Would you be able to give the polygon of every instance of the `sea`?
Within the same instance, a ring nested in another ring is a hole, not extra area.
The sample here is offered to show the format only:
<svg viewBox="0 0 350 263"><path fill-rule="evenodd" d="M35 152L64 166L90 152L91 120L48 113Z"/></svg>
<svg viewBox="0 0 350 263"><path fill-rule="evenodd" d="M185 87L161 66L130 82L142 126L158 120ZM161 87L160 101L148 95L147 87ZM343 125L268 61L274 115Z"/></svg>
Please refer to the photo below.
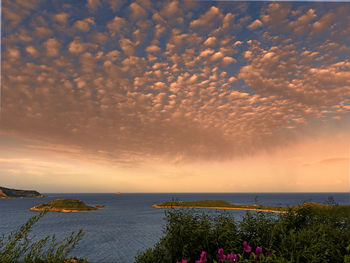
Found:
<svg viewBox="0 0 350 263"><path fill-rule="evenodd" d="M80 213L65 213L49 212L34 225L31 236L35 236L35 239L42 238L48 235L55 235L58 240L70 235L71 232L81 229L86 233L83 238L71 252L71 256L85 258L90 262L132 263L138 253L154 246L163 235L163 230L165 223L165 209L151 208L152 204L157 204L167 201L177 200L186 201L213 200L221 200L240 205L252 205L257 200L258 204L280 206L300 204L304 202L312 202L325 203L331 195L338 204L350 204L350 193L190 193L150 193L94 194L90 193L86 194L72 194L47 193L44 198L0 199L0 235L7 235L11 232L16 230L38 212L28 210L33 206L59 198L79 199L90 205L105 205L96 211ZM227 210L227 212L232 213L239 222L246 212L237 210ZM199 209L208 213L210 209ZM216 213L212 209L210 212Z"/></svg>

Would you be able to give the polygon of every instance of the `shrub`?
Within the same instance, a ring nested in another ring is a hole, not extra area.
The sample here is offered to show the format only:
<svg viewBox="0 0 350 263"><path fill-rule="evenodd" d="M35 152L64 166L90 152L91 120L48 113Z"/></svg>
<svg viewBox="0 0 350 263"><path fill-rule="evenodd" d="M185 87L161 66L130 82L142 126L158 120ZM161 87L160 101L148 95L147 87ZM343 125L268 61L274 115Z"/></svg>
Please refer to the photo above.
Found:
<svg viewBox="0 0 350 263"><path fill-rule="evenodd" d="M256 260L247 255L242 247L242 242L246 240L253 249L257 247L262 248L264 256L258 259L263 262L330 262L335 263L349 260L350 248L346 249L350 243L350 206L340 206L335 204L330 206L306 204L295 208L290 208L286 214L274 214L261 212L253 213L247 212L240 222L235 222L233 215L225 212L220 212L210 215L194 209L177 209L172 208L166 211L166 223L163 230L164 235L155 247L138 254L136 258L136 263L152 263L156 262L169 263L181 262L185 260L191 263L195 263L201 253L205 250L208 262L218 261L217 255L219 247L223 250L245 256L240 258L239 262L250 262ZM272 254L270 258L265 255L267 251Z"/></svg>
<svg viewBox="0 0 350 263"><path fill-rule="evenodd" d="M38 241L33 241L33 236L32 238L28 235L31 231L34 224L38 222L40 218L44 216L47 212L43 212L30 218L18 231L10 233L7 237L4 236L0 237L0 263L6 263L23 262L27 263L35 262L39 263L44 262L67 262L71 259L73 261L77 259L68 258L68 255L85 233L81 230L76 233L72 232L71 235L58 242L54 236L48 236ZM78 260L78 262L85 262L85 260Z"/></svg>

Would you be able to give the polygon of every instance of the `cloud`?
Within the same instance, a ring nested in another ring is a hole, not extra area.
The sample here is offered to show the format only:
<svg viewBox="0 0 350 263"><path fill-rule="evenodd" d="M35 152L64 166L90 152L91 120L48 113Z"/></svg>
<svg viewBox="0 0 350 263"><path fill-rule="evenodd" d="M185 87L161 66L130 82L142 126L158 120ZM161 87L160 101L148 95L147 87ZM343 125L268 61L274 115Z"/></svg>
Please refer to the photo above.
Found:
<svg viewBox="0 0 350 263"><path fill-rule="evenodd" d="M8 48L7 51L7 56L10 57L8 58L12 60L15 59L19 59L21 55L19 50L16 48Z"/></svg>
<svg viewBox="0 0 350 263"><path fill-rule="evenodd" d="M209 8L209 9L206 13L202 15L197 19L190 22L190 26L194 28L198 27L203 28L211 28L215 26L216 22L221 21L223 17L222 13L221 12L217 7L213 6Z"/></svg>
<svg viewBox="0 0 350 263"><path fill-rule="evenodd" d="M59 14L55 14L53 18L56 21L62 24L66 24L67 22L68 16L70 16L66 13L57 13Z"/></svg>
<svg viewBox="0 0 350 263"><path fill-rule="evenodd" d="M35 57L36 55L37 57L39 53L38 52L36 48L32 46L27 46L25 50L26 50L27 53Z"/></svg>
<svg viewBox="0 0 350 263"><path fill-rule="evenodd" d="M250 13L248 7L227 10L209 3L207 9L198 4L186 9L179 1L169 1L158 3L137 1L127 4L105 1L88 1L82 12L90 12L87 18L70 12L66 17L66 7L58 8L53 15L43 2L41 17L30 17L27 24L10 30L4 26L4 76L2 82L3 101L1 127L4 132L26 138L35 138L50 145L60 145L91 153L98 152L111 162L140 163L145 159L174 160L178 157L181 162L196 160L230 159L284 147L302 137L317 131L312 127L320 122L325 128L336 123L339 130L348 119L347 115L350 111L350 62L346 55L349 49L346 42L339 42L329 36L341 37L340 33L348 29L343 17L327 15L338 12L336 8L325 11L316 5L280 3L263 3L258 13ZM104 21L95 17L101 10L109 14ZM264 29L247 35L247 29L254 29L263 25ZM5 7L14 13L17 7L6 3ZM317 37L311 38L301 32L313 32ZM334 26L337 32L330 30L326 25ZM46 55L40 56L42 49Z"/></svg>
<svg viewBox="0 0 350 263"><path fill-rule="evenodd" d="M58 56L59 54L60 44L58 40L54 38L50 38L44 43L45 49L46 47L46 52L47 56L52 57Z"/></svg>
<svg viewBox="0 0 350 263"><path fill-rule="evenodd" d="M336 17L335 13L331 12L328 13L324 15L317 21L312 24L312 34L317 34L322 32L329 28L331 23L335 18Z"/></svg>
<svg viewBox="0 0 350 263"><path fill-rule="evenodd" d="M337 158L332 158L324 159L318 162L321 164L344 164L344 163L348 165L349 165L349 161L350 161L349 157L335 157Z"/></svg>
<svg viewBox="0 0 350 263"><path fill-rule="evenodd" d="M68 47L69 52L73 53L74 54L78 54L84 51L85 49L84 45L78 40L77 39L73 41L69 44L69 49Z"/></svg>
<svg viewBox="0 0 350 263"><path fill-rule="evenodd" d="M268 5L263 12L261 16L261 21L273 30L279 32L286 29L286 25L288 23L287 16L289 13L291 8L289 3L283 2L276 2L268 4Z"/></svg>
<svg viewBox="0 0 350 263"><path fill-rule="evenodd" d="M217 43L218 42L216 38L214 37L211 37L207 38L205 42L203 44L207 46L215 46Z"/></svg>
<svg viewBox="0 0 350 263"><path fill-rule="evenodd" d="M349 157L330 157L332 158L328 158L320 160L316 162L308 163L303 164L303 166L329 166L340 166L338 165L345 166L349 166L350 162L350 161Z"/></svg>
<svg viewBox="0 0 350 263"><path fill-rule="evenodd" d="M95 12L100 5L100 3L101 5L100 0L87 0L87 4L86 4L88 8L91 12Z"/></svg>
<svg viewBox="0 0 350 263"><path fill-rule="evenodd" d="M223 65L226 66L231 65L229 64L237 62L234 58L226 56L226 58L225 56L222 60Z"/></svg>
<svg viewBox="0 0 350 263"><path fill-rule="evenodd" d="M147 15L147 13L145 9L140 6L140 5L135 2L132 2L129 7L131 11L131 17L135 20L141 19L146 17Z"/></svg>
<svg viewBox="0 0 350 263"><path fill-rule="evenodd" d="M181 11L179 7L179 2L176 0L172 0L174 1L169 1L165 2L161 11L160 10L160 15L163 17L170 19L178 18L181 13Z"/></svg>
<svg viewBox="0 0 350 263"><path fill-rule="evenodd" d="M293 30L294 34L301 34L305 33L309 29L311 25L311 21L315 19L317 17L316 13L314 9L310 9L303 15L302 15L295 20L290 22L288 25L292 30Z"/></svg>
<svg viewBox="0 0 350 263"><path fill-rule="evenodd" d="M93 49L97 48L97 45L92 43L83 43L78 37L68 44L68 51L73 54L76 55L77 55L83 52L88 49Z"/></svg>
<svg viewBox="0 0 350 263"><path fill-rule="evenodd" d="M146 49L146 52L151 53L156 53L160 51L161 49L156 45L150 45L152 46L148 46Z"/></svg>
<svg viewBox="0 0 350 263"><path fill-rule="evenodd" d="M249 29L255 29L262 26L264 24L258 19L254 20L249 26L246 27Z"/></svg>
<svg viewBox="0 0 350 263"><path fill-rule="evenodd" d="M94 18L88 17L90 18L86 18L82 20L79 20L74 23L74 27L79 30L85 32L89 31L90 29L90 25L95 25L95 23Z"/></svg>
<svg viewBox="0 0 350 263"><path fill-rule="evenodd" d="M107 24L107 27L112 34L113 35L115 35L115 33L120 33L125 30L126 24L127 26L127 21L123 18L116 16L115 16L113 20Z"/></svg>

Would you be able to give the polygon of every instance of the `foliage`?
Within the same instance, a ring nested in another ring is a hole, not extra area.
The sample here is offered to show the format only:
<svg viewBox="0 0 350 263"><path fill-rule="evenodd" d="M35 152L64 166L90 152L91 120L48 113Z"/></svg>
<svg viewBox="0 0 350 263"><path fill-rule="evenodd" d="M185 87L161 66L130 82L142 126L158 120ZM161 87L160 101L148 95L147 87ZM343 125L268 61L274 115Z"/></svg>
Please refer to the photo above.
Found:
<svg viewBox="0 0 350 263"><path fill-rule="evenodd" d="M217 212L213 214L202 213L194 209L186 209L171 208L166 211L166 224L164 230L164 235L154 248L147 250L136 257L136 263L149 263L160 262L165 263L186 262L195 263L204 250L208 262L219 262L218 253L219 248L228 253L225 263L227 262L229 253L235 253L240 256L238 262L250 262L254 261L267 262L350 262L350 206L341 206L329 201L329 205L323 205L308 203L290 208L286 213L276 215L263 212L246 213L242 221L236 222L231 214L224 212ZM242 247L242 241L247 241L253 250L249 253L245 252L246 247ZM254 253L257 247L262 249L261 256L257 259Z"/></svg>
<svg viewBox="0 0 350 263"><path fill-rule="evenodd" d="M4 236L0 237L0 263L29 262L34 262L38 263L45 262L51 263L55 262L68 262L68 255L85 233L81 230L76 233L72 232L71 235L58 242L54 236L48 236L38 241L33 241L34 237L29 237L29 233L30 233L34 224L38 222L40 218L44 216L46 212L42 212L39 214L34 216L27 221L18 231L10 233L7 237Z"/></svg>

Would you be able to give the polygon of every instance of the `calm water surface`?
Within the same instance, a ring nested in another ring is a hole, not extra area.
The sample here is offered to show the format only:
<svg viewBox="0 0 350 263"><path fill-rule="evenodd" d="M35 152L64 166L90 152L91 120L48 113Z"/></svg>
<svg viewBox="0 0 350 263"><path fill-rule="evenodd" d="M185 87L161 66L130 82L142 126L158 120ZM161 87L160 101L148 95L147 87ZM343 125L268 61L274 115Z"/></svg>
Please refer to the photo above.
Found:
<svg viewBox="0 0 350 263"><path fill-rule="evenodd" d="M29 211L30 207L59 198L82 199L87 205L105 205L105 207L95 211L84 213L59 213L51 212L46 215L35 225L33 232L38 238L54 234L60 239L79 229L83 229L85 235L71 254L75 256L88 258L89 262L101 262L132 263L138 251L142 251L153 246L162 235L162 228L164 224L164 210L151 208L152 204L169 201L175 198L185 201L212 200L224 200L234 204L248 205L254 203L255 196L258 196L259 203L265 205L293 205L308 201L323 203L327 200L328 196L333 196L336 202L340 204L350 204L349 193L271 193L211 194L201 194L74 194L46 194L46 198L36 199L0 199L0 235L8 233L17 229L37 212ZM240 220L246 212L235 210L227 210Z"/></svg>

